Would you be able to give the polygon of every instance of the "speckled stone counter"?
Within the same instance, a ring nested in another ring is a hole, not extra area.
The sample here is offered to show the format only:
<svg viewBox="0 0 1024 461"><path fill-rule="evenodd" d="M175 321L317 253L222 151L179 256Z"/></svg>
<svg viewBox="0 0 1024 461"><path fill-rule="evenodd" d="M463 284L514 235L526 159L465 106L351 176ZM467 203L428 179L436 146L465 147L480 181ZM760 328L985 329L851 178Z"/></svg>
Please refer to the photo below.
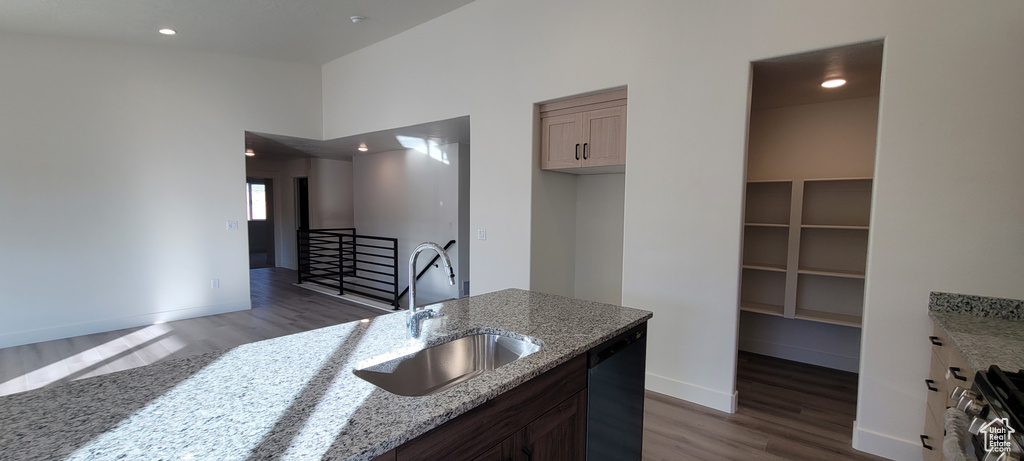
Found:
<svg viewBox="0 0 1024 461"><path fill-rule="evenodd" d="M967 360L975 371L987 370L993 364L1007 370L1017 371L1024 368L1024 301L1001 298L934 292L930 295L929 314L948 335L956 348Z"/></svg>
<svg viewBox="0 0 1024 461"><path fill-rule="evenodd" d="M651 312L518 290L507 290L444 303L437 309L445 316L425 321L421 340L409 339L403 312L244 345L237 348L175 360L0 398L0 459L37 460L231 460L286 459L369 460L578 355L651 317ZM424 397L403 397L388 393L353 375L351 370L466 335L486 332L532 337L544 345L540 351L444 391Z"/></svg>

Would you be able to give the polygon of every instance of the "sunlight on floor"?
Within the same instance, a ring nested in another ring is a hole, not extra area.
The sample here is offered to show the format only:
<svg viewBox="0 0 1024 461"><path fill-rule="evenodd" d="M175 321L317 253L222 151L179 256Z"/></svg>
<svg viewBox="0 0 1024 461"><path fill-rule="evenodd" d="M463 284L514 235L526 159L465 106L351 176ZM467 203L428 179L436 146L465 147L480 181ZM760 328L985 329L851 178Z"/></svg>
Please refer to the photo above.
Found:
<svg viewBox="0 0 1024 461"><path fill-rule="evenodd" d="M59 382L68 381L147 364L161 360L175 353L186 345L176 339L172 328L161 323L135 330L99 345L68 356L49 364L29 370L0 384L0 389L10 388L15 389L14 383L24 379L26 389L33 389ZM133 362L121 359L134 354L139 357Z"/></svg>

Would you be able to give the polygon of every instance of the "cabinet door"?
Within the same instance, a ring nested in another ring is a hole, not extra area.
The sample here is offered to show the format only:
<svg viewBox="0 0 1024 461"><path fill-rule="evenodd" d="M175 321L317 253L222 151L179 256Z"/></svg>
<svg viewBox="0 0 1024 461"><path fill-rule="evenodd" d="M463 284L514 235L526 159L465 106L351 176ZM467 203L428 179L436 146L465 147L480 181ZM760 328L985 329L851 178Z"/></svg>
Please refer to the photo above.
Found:
<svg viewBox="0 0 1024 461"><path fill-rule="evenodd" d="M583 115L578 113L541 118L541 169L550 169L572 168L581 166L583 130Z"/></svg>
<svg viewBox="0 0 1024 461"><path fill-rule="evenodd" d="M626 136L626 105L589 111L583 113L583 136L584 144L582 166L596 166L619 165L625 164Z"/></svg>
<svg viewBox="0 0 1024 461"><path fill-rule="evenodd" d="M949 359L947 363L947 369L945 373L947 380L945 389L947 398L956 387L964 389L970 389L974 382L975 372L964 356L958 351L950 347L949 355ZM953 404L957 403L950 400L948 404Z"/></svg>
<svg viewBox="0 0 1024 461"><path fill-rule="evenodd" d="M514 445L516 444L515 439L516 436L511 436L499 444L493 447L481 455L473 459L473 461L510 461L515 459Z"/></svg>
<svg viewBox="0 0 1024 461"><path fill-rule="evenodd" d="M942 449L943 427L930 411L927 411L924 433L921 436L922 451L924 461L941 461L944 459Z"/></svg>
<svg viewBox="0 0 1024 461"><path fill-rule="evenodd" d="M524 461L584 461L586 457L586 389L569 398L526 426L522 433L523 439L518 459Z"/></svg>

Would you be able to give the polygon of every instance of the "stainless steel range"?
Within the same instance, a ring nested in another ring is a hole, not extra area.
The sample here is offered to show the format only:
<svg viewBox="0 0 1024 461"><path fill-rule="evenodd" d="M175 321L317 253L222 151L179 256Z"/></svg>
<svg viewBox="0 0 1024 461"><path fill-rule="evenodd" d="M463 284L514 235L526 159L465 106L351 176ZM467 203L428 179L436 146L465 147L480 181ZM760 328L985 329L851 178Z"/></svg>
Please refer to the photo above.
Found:
<svg viewBox="0 0 1024 461"><path fill-rule="evenodd" d="M962 453L950 453L953 449L944 441L943 450L947 459L976 459L986 461L1017 461L1024 458L1024 398L1024 370L1013 372L1007 372L994 365L987 370L976 373L974 384L969 390L958 387L953 391L952 396L957 403L956 408L967 414L966 430L963 434ZM948 419L947 416L947 438L951 437Z"/></svg>

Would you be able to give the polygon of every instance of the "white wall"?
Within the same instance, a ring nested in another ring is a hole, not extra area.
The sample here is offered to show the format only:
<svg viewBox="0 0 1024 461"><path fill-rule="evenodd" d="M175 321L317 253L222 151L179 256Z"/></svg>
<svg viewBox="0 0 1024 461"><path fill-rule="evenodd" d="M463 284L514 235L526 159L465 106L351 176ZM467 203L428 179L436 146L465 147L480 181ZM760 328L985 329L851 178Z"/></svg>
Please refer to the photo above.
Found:
<svg viewBox="0 0 1024 461"><path fill-rule="evenodd" d="M876 148L879 102L876 96L751 111L747 171L747 180L873 177Z"/></svg>
<svg viewBox="0 0 1024 461"><path fill-rule="evenodd" d="M792 319L750 312L740 312L739 349L740 350L857 373L859 369L861 330L854 327L835 325L796 319Z"/></svg>
<svg viewBox="0 0 1024 461"><path fill-rule="evenodd" d="M613 174L577 175L537 170L533 179L530 286L531 290L605 303L622 304L623 219L625 174Z"/></svg>
<svg viewBox="0 0 1024 461"><path fill-rule="evenodd" d="M314 229L346 228L354 226L353 177L353 162L318 158L311 158L310 162L309 179L309 199L310 227Z"/></svg>
<svg viewBox="0 0 1024 461"><path fill-rule="evenodd" d="M488 241L472 240L473 293L530 285L534 134L533 103L628 84L630 113L625 192L623 304L652 310L647 387L724 410L733 406L738 317L737 296L749 63L754 60L885 37L886 44L862 350L856 447L900 459L919 459L928 356L926 303L930 289L1024 299L1024 243L1018 230L1024 227L1024 194L1017 177L1024 168L1024 131L1017 126L1024 115L1024 94L1005 85L1005 76L1024 74L1022 3L991 0L967 3L953 1L821 0L706 2L647 0L632 2L567 0L479 1L324 66L324 139L470 114L473 124L471 229L488 228ZM459 59L424 59L440 51Z"/></svg>
<svg viewBox="0 0 1024 461"><path fill-rule="evenodd" d="M537 170L533 177L530 222L530 276L528 289L536 291L570 297L575 297L577 203L576 203L578 176L564 173ZM482 293L478 287L474 287L474 293Z"/></svg>
<svg viewBox="0 0 1024 461"><path fill-rule="evenodd" d="M470 228L470 209L471 159L471 144L458 144L458 170L459 192L458 215L458 234L456 250L457 254L457 290L460 297L470 296L470 275L471 271L470 258L471 233Z"/></svg>
<svg viewBox="0 0 1024 461"><path fill-rule="evenodd" d="M321 109L320 74L316 67L245 58L85 41L0 34L0 91L0 252L4 259L0 272L0 347L247 308L249 301L245 199L244 131L248 129L311 137L319 134ZM239 231L226 231L228 220L239 222ZM211 289L212 278L220 279L220 289Z"/></svg>
<svg viewBox="0 0 1024 461"><path fill-rule="evenodd" d="M594 301L615 304L622 304L623 223L625 175L620 174L581 175L577 181L576 200L576 224L574 297Z"/></svg>
<svg viewBox="0 0 1024 461"><path fill-rule="evenodd" d="M359 234L399 238L399 292L408 285L408 261L414 247L425 241L431 241L443 246L450 240L455 239L457 243L448 252L456 273L456 281L469 278L459 265L460 257L459 233L460 225L459 205L460 199L460 185L459 164L464 150L458 143L433 147L427 154L413 149L356 156L353 160L354 172L355 226ZM444 270L434 269L427 272L417 284L417 304L421 305L459 296L459 286L449 286ZM428 251L421 254L417 261L417 271L422 270L435 254ZM409 297L403 297L403 303L407 303Z"/></svg>

